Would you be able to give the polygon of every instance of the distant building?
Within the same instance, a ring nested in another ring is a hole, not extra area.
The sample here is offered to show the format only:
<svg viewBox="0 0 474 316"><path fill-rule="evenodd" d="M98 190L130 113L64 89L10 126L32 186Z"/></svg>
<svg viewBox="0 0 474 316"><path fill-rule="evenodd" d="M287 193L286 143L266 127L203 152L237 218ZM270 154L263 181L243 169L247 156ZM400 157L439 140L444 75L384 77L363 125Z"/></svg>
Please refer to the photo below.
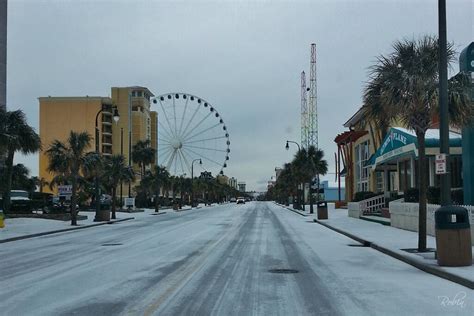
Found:
<svg viewBox="0 0 474 316"><path fill-rule="evenodd" d="M325 181L321 181L320 186L320 190L321 188L324 192L322 193L324 197L324 200L329 201L339 201L339 190L337 184L338 183L332 183L326 180ZM340 200L344 200L345 196L345 190L344 186L341 186Z"/></svg>
<svg viewBox="0 0 474 316"><path fill-rule="evenodd" d="M237 190L238 189L237 180L236 178L232 177L228 179L228 185L233 188Z"/></svg>
<svg viewBox="0 0 474 316"><path fill-rule="evenodd" d="M215 178L217 178L217 180L220 184L227 185L229 180L229 178L227 176L223 175L219 175Z"/></svg>
<svg viewBox="0 0 474 316"><path fill-rule="evenodd" d="M276 181L270 180L269 182L268 180L267 186L267 190L268 190L273 187L276 183Z"/></svg>
<svg viewBox="0 0 474 316"><path fill-rule="evenodd" d="M278 178L280 175L283 169L279 167L276 167L275 170L275 179L278 180Z"/></svg>
<svg viewBox="0 0 474 316"><path fill-rule="evenodd" d="M246 183L244 182L238 182L238 191L242 192L246 192Z"/></svg>
<svg viewBox="0 0 474 316"><path fill-rule="evenodd" d="M48 182L54 176L47 171L48 161L45 151L54 139L65 141L71 131L82 132L87 132L93 137L89 151L95 151L95 121L98 112L102 109L102 113L98 117L99 121L99 150L105 157L114 154L123 154L127 162L129 161L129 152L134 144L141 140L150 140L152 148L157 149L157 113L150 110L150 99L153 95L147 88L135 86L131 87L112 88L112 97L89 96L77 97L39 97L40 119L40 136L43 146L39 159L39 176L45 178ZM112 106L117 106L120 117L119 121L114 123ZM140 174L140 168L134 165L135 174ZM155 164L158 158L155 157Z"/></svg>

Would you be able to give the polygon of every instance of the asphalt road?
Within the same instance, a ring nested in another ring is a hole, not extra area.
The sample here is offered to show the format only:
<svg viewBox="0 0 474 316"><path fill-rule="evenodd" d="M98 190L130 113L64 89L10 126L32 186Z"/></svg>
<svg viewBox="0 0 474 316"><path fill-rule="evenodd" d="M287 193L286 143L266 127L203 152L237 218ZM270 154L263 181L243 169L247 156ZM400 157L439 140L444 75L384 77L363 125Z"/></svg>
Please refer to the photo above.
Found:
<svg viewBox="0 0 474 316"><path fill-rule="evenodd" d="M369 248L360 247L353 241L274 204L253 202L242 205L229 204L179 213L143 217L132 221L2 244L0 248L0 315L382 315L416 314L421 315L471 314L474 309L472 291L460 286L420 271ZM452 297L460 293L466 293L463 306L443 306L441 296Z"/></svg>

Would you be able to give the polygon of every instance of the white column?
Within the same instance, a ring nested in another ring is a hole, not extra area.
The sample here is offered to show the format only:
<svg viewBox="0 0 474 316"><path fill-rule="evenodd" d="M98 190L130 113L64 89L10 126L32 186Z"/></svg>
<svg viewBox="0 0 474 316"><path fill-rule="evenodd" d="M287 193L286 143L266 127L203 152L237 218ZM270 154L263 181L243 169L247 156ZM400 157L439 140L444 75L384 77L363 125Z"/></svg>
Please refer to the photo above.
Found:
<svg viewBox="0 0 474 316"><path fill-rule="evenodd" d="M413 156L411 156L410 161L410 185L412 188L415 187L415 168L415 160Z"/></svg>
<svg viewBox="0 0 474 316"><path fill-rule="evenodd" d="M435 182L435 173L434 166L433 157L428 157L429 173L429 186L434 186Z"/></svg>

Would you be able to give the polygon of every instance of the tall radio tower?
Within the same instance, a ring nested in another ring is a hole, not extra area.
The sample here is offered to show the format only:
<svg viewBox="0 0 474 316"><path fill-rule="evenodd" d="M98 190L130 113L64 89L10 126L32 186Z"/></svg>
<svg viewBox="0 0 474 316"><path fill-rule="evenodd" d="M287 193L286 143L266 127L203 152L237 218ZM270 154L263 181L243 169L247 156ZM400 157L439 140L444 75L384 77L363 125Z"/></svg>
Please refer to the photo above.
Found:
<svg viewBox="0 0 474 316"><path fill-rule="evenodd" d="M305 73L303 70L301 73L301 145L304 149L308 147L308 114L307 99L306 95L307 91L306 86L306 78Z"/></svg>
<svg viewBox="0 0 474 316"><path fill-rule="evenodd" d="M310 79L308 91L309 91L309 102L307 110L307 146L313 145L318 149L318 125L317 102L317 91L316 68L316 44L312 43L311 46L310 72Z"/></svg>

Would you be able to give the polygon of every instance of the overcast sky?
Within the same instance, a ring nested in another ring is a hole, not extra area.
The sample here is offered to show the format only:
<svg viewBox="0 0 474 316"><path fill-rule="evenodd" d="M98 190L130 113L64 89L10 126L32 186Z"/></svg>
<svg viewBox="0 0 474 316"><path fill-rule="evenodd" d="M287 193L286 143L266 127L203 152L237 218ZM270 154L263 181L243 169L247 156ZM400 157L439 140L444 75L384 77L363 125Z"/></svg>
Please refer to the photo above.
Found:
<svg viewBox="0 0 474 316"><path fill-rule="evenodd" d="M290 160L297 148L284 149L286 139L300 141L300 74L303 69L309 75L310 42L317 43L317 66L319 129L319 146L325 151L330 167L330 172L334 172L335 135L345 130L342 125L360 106L362 90L367 79L367 70L377 55L390 52L393 40L417 37L424 34L437 34L437 0L273 1L239 1L73 0L9 0L8 25L8 109L24 109L31 125L38 128L38 96L59 96L110 95L110 86L143 85L156 94L177 91L194 94L211 102L225 118L231 140L231 154L226 174L247 182L247 189L264 190L276 167ZM454 43L459 52L473 40L473 5L471 0L449 0L448 5L448 40ZM38 173L38 159L35 155L24 157L18 156L16 162L26 163L34 176ZM325 177L334 181L334 173ZM456 63L452 71L459 71Z"/></svg>

